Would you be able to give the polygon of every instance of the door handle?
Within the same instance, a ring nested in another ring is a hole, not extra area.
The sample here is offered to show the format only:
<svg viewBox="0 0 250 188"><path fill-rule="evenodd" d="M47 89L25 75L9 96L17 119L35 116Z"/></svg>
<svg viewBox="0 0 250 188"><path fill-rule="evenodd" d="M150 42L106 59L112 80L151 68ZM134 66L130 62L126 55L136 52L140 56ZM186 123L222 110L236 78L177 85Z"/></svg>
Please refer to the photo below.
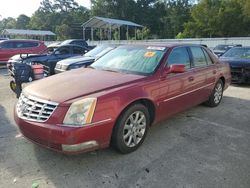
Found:
<svg viewBox="0 0 250 188"><path fill-rule="evenodd" d="M194 77L192 76L187 79L191 82L194 80Z"/></svg>

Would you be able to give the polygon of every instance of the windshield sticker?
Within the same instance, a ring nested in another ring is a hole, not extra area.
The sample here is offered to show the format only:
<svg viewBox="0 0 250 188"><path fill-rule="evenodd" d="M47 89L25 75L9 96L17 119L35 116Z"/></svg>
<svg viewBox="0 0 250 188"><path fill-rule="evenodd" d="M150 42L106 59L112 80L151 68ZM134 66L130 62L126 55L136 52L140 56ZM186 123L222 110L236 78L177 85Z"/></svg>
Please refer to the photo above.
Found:
<svg viewBox="0 0 250 188"><path fill-rule="evenodd" d="M163 47L158 47L154 46L150 46L146 49L152 50L156 50L163 51L167 48Z"/></svg>
<svg viewBox="0 0 250 188"><path fill-rule="evenodd" d="M149 58L153 57L154 55L155 57L156 52L151 51L147 51L146 53L145 51L144 57Z"/></svg>

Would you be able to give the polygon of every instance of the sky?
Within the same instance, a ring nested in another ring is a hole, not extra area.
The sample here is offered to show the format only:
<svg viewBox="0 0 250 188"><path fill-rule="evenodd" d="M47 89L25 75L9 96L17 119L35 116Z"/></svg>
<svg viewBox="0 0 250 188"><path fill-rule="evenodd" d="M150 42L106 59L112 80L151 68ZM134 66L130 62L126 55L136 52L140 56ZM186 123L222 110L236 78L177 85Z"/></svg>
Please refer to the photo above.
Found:
<svg viewBox="0 0 250 188"><path fill-rule="evenodd" d="M24 14L30 17L38 8L40 4L41 0L0 0L0 20L2 20L4 18L10 17L17 18L20 14ZM90 8L90 0L75 0L78 4L84 6L88 8Z"/></svg>

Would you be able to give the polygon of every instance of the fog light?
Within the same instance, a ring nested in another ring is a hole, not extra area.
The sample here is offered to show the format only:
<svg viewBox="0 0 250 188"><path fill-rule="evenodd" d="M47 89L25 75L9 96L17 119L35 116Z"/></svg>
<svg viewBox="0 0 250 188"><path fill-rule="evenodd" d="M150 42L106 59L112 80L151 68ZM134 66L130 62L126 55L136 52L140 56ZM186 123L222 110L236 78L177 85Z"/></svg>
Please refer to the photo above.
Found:
<svg viewBox="0 0 250 188"><path fill-rule="evenodd" d="M92 148L97 147L98 147L98 143L95 141L87 141L89 142L79 143L81 144L67 145L62 145L62 150L68 152L76 152L81 151Z"/></svg>

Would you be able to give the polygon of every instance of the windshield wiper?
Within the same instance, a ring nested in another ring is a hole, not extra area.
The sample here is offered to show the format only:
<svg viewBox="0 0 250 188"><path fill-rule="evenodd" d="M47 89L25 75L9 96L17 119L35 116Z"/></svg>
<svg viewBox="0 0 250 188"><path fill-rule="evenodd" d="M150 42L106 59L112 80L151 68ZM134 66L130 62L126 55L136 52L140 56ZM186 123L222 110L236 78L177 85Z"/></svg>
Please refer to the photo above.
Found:
<svg viewBox="0 0 250 188"><path fill-rule="evenodd" d="M112 72L117 72L119 71L114 71L116 70L106 68L105 70L105 68L101 70Z"/></svg>

